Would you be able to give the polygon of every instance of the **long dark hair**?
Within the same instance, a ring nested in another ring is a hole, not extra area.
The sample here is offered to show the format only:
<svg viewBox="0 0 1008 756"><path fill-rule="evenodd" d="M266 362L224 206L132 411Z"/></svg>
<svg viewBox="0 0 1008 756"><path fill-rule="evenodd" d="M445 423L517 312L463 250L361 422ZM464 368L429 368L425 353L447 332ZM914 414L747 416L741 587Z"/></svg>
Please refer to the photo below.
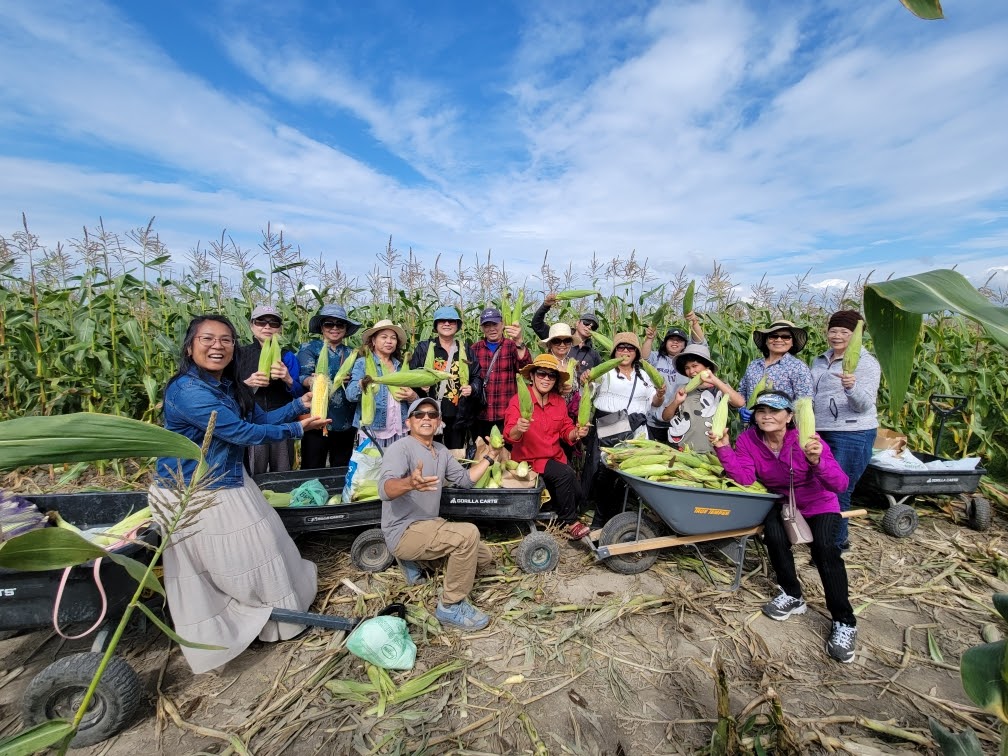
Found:
<svg viewBox="0 0 1008 756"><path fill-rule="evenodd" d="M229 329L234 340L234 351L231 361L223 368L222 379L227 379L231 381L233 393L243 417L250 415L254 404L254 399L251 393L238 376L237 364L238 344L238 334L230 320L221 315L212 313L196 316L190 321L182 344L178 371L169 381L166 388L195 367L201 378L205 380L211 377L203 369L196 365L192 358L191 352L198 328L203 322L212 321L223 324Z"/></svg>
<svg viewBox="0 0 1008 756"><path fill-rule="evenodd" d="M673 338L682 339L678 334L666 334L662 341L662 342L658 349L658 352L660 356L668 358L670 357L667 347L667 342ZM684 339L684 343L688 345L688 341Z"/></svg>

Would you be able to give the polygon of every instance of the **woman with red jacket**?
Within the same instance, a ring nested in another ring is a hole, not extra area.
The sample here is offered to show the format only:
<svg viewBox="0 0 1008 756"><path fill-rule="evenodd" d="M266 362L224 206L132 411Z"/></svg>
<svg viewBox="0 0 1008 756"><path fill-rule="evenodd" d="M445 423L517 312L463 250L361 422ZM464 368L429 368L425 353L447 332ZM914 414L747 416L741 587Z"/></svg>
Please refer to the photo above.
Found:
<svg viewBox="0 0 1008 756"><path fill-rule="evenodd" d="M550 354L541 354L530 364L521 369L520 374L527 380L531 378L530 392L533 399L533 411L531 419L521 418L518 395L514 396L508 404L504 421L504 436L512 444L511 459L518 462L527 462L532 469L541 476L569 537L578 540L589 534L589 528L577 519L578 506L584 496L577 476L568 464L560 441L573 445L588 434L588 427L575 424L568 414L566 403L559 394L559 386L570 380L570 373L561 369L556 357Z"/></svg>

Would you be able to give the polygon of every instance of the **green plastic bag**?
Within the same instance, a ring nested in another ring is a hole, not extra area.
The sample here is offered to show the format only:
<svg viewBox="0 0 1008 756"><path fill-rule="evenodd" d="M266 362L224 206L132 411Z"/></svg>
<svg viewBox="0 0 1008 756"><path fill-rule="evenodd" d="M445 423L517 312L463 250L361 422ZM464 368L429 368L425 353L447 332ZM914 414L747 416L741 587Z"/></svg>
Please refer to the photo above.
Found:
<svg viewBox="0 0 1008 756"><path fill-rule="evenodd" d="M376 616L363 621L353 630L346 642L348 650L356 656L379 667L397 670L410 670L414 666L417 649L409 633L406 621L399 616Z"/></svg>
<svg viewBox="0 0 1008 756"><path fill-rule="evenodd" d="M326 505L329 498L329 493L318 479L312 479L293 489L290 494L290 507L309 507L322 506Z"/></svg>

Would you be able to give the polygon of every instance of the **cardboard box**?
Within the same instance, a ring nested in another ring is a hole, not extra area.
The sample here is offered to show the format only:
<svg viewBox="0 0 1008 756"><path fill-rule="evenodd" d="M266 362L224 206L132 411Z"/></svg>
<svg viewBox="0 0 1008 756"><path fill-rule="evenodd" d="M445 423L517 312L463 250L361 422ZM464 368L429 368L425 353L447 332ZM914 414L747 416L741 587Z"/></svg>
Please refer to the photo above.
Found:
<svg viewBox="0 0 1008 756"><path fill-rule="evenodd" d="M873 446L874 451L891 450L897 455L902 453L907 448L907 437L895 431L883 428L879 428Z"/></svg>

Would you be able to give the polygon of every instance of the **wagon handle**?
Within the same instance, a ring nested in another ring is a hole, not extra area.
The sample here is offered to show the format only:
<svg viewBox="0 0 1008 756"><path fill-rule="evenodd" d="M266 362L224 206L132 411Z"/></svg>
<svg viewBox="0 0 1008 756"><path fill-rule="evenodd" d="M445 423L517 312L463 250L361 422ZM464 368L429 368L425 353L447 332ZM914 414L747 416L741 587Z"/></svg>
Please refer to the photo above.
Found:
<svg viewBox="0 0 1008 756"><path fill-rule="evenodd" d="M932 410L939 418L938 432L934 442L933 452L936 456L940 456L940 444L946 419L953 415L961 414L965 408L967 401L967 397L963 395L943 394L932 394L929 398L929 404Z"/></svg>

